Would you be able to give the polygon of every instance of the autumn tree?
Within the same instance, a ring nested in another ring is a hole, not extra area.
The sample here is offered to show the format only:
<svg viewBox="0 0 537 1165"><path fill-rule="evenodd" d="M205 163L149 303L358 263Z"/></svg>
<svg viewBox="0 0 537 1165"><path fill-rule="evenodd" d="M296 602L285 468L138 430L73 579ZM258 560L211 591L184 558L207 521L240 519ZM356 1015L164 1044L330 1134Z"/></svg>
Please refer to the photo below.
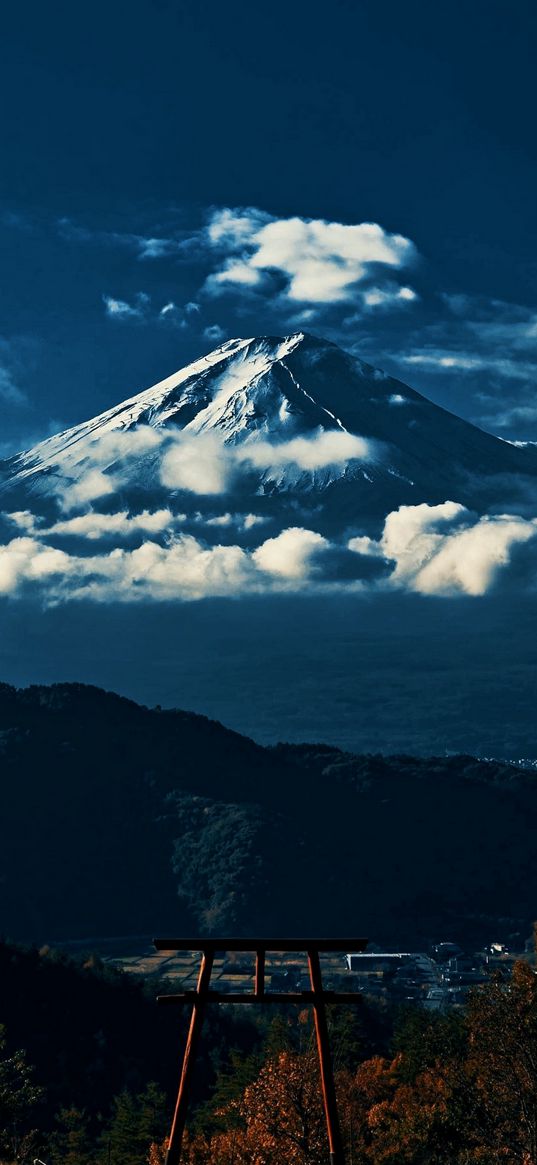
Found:
<svg viewBox="0 0 537 1165"><path fill-rule="evenodd" d="M468 1153L473 1145L472 1130L467 1118L472 1109L471 1080L467 1078L465 1061L439 1060L419 1071L413 1080L408 1080L404 1054L400 1053L392 1060L375 1057L361 1065L354 1079L350 1107L355 1146L360 1160L391 1165L453 1165L457 1162L465 1163L473 1159Z"/></svg>
<svg viewBox="0 0 537 1165"><path fill-rule="evenodd" d="M480 1138L491 1151L491 1159L528 1165L537 1161L537 975L526 962L519 961L514 965L511 979L497 977L487 986L474 993L468 1009L469 1061L473 1069L480 1102Z"/></svg>
<svg viewBox="0 0 537 1165"><path fill-rule="evenodd" d="M326 1153L326 1131L323 1117L318 1066L315 1051L309 1050L302 1054L283 1052L264 1066L255 1082L245 1090L241 1108L250 1143L260 1147L259 1165L286 1165L307 1163L313 1165L325 1165Z"/></svg>
<svg viewBox="0 0 537 1165"><path fill-rule="evenodd" d="M188 1165L265 1165L325 1165L327 1148L318 1068L315 1051L309 1049L303 1053L285 1050L270 1056L253 1081L246 1086L241 1097L233 1101L220 1114L224 1127L208 1139L202 1136L195 1137L188 1145L187 1156Z"/></svg>

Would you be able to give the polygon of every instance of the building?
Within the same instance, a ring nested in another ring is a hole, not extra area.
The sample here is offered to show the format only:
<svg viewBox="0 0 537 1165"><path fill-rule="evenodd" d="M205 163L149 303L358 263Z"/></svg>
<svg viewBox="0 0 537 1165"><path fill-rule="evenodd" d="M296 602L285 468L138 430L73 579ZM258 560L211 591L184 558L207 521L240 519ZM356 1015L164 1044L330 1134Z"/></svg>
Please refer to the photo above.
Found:
<svg viewBox="0 0 537 1165"><path fill-rule="evenodd" d="M347 970L355 974L395 974L404 970L410 976L416 975L420 977L436 980L438 976L438 968L434 961L428 955L421 953L399 952L364 952L345 955Z"/></svg>

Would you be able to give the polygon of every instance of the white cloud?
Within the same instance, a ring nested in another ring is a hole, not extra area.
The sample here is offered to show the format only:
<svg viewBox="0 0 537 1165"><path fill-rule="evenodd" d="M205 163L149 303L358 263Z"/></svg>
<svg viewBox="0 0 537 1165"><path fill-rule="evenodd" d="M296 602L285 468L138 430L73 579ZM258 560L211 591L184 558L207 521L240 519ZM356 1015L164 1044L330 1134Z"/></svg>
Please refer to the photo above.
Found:
<svg viewBox="0 0 537 1165"><path fill-rule="evenodd" d="M106 314L114 318L123 318L135 316L139 314L136 310L131 307L126 301L119 300L112 297L104 295L103 300L106 310Z"/></svg>
<svg viewBox="0 0 537 1165"><path fill-rule="evenodd" d="M532 541L537 535L537 520L529 521L516 515L490 515L478 517L458 503L448 501L439 505L402 506L387 516L380 541L362 537L351 539L349 548L358 553L382 557L395 563L395 568L384 585L400 587L424 594L446 596L460 594L479 596L488 592L511 563L512 554L517 546ZM533 557L528 565L527 580L533 588L536 582Z"/></svg>
<svg viewBox="0 0 537 1165"><path fill-rule="evenodd" d="M137 428L112 430L98 435L92 444L91 455L92 463L98 462L103 465L108 465L117 459L126 458L132 458L138 455L142 456L146 453L156 449L162 444L165 434L148 425L137 425Z"/></svg>
<svg viewBox="0 0 537 1165"><path fill-rule="evenodd" d="M139 321L145 318L149 302L149 298L145 293L141 292L136 295L134 304L130 304L126 301L114 298L108 295L103 295L103 301L105 305L106 314L109 318L120 321Z"/></svg>
<svg viewBox="0 0 537 1165"><path fill-rule="evenodd" d="M44 596L49 603L69 599L92 598L98 601L130 601L141 599L200 598L204 596L232 593L236 586L245 587L254 570L247 554L237 546L205 548L192 537L184 536L166 548L154 542L145 542L133 552L115 548L110 554L85 557L69 555L28 538L17 539L0 549L0 593L16 595L26 584L40 582L44 588Z"/></svg>
<svg viewBox="0 0 537 1165"><path fill-rule="evenodd" d="M226 513L209 517L205 517L201 514L197 515L197 520L209 527L220 527L224 528L229 527L234 524L235 518L233 514L226 512Z"/></svg>
<svg viewBox="0 0 537 1165"><path fill-rule="evenodd" d="M450 352L440 349L438 350L425 350L408 354L402 354L399 358L402 363L415 366L420 366L433 371L472 371L481 369L485 366L482 358L461 352Z"/></svg>
<svg viewBox="0 0 537 1165"><path fill-rule="evenodd" d="M166 450L162 458L160 470L160 480L165 487L175 490L185 490L201 495L220 495L229 489L234 471L233 455L215 435L209 433L194 436L178 434Z"/></svg>
<svg viewBox="0 0 537 1165"><path fill-rule="evenodd" d="M372 457L372 443L363 438L342 430L322 431L311 437L297 437L286 442L272 443L262 440L248 442L236 451L238 455L250 461L257 468L276 468L294 464L305 470L312 471L332 465L344 464L353 459L368 460Z"/></svg>
<svg viewBox="0 0 537 1165"><path fill-rule="evenodd" d="M138 482L140 470L140 460L144 460L144 482L175 491L185 491L202 496L223 495L233 487L241 474L257 471L262 473L296 467L303 472L312 472L330 465L345 467L352 459L369 460L374 454L374 443L343 430L316 431L309 437L299 437L273 444L263 439L246 441L239 445L225 444L222 436L214 432L177 431L140 424L137 428L112 430L94 439L88 447L84 442L72 444L55 460L52 454L50 464L54 471L47 480L65 514L88 509L93 503Z"/></svg>
<svg viewBox="0 0 537 1165"><path fill-rule="evenodd" d="M456 372L467 373L488 372L507 379L525 381L537 378L537 362L522 360L491 352L481 354L465 350L451 350L443 348L427 348L408 353L400 353L396 358L399 363L423 368L434 373L451 373Z"/></svg>
<svg viewBox="0 0 537 1165"><path fill-rule="evenodd" d="M174 253L177 249L177 244L171 239L159 237L150 237L148 238L138 237L138 258L142 260L151 259L158 259L166 257Z"/></svg>
<svg viewBox="0 0 537 1165"><path fill-rule="evenodd" d="M16 511L2 515L15 525L18 529L30 534L37 533L41 519L37 518L32 512L28 510Z"/></svg>
<svg viewBox="0 0 537 1165"><path fill-rule="evenodd" d="M63 577L69 569L69 556L59 550L43 545L32 537L19 537L4 546L0 546L0 594L9 595L16 593L23 581L45 582L54 576Z"/></svg>
<svg viewBox="0 0 537 1165"><path fill-rule="evenodd" d="M381 543L370 537L365 535L359 535L351 538L348 543L348 549L357 554L364 555L368 557L383 558L384 556Z"/></svg>
<svg viewBox="0 0 537 1165"><path fill-rule="evenodd" d="M242 521L242 525L245 530L249 530L261 525L263 525L271 521L270 517L249 513L251 514L241 515Z"/></svg>
<svg viewBox="0 0 537 1165"><path fill-rule="evenodd" d="M218 285L233 284L243 288L255 288L260 286L263 282L263 275L246 261L232 260L228 260L224 265L223 269L210 277L209 287L215 289Z"/></svg>
<svg viewBox="0 0 537 1165"><path fill-rule="evenodd" d="M238 530L248 531L272 521L270 517L249 513L248 514L226 512L219 515L206 515L198 512L195 516L194 521L207 527L226 528L234 527Z"/></svg>
<svg viewBox="0 0 537 1165"><path fill-rule="evenodd" d="M292 526L274 538L266 540L253 554L254 561L265 572L292 580L303 579L309 574L314 557L321 551L329 548L329 542L319 534L313 531Z"/></svg>
<svg viewBox="0 0 537 1165"><path fill-rule="evenodd" d="M159 308L151 303L151 297L146 293L139 291L132 302L107 295L102 296L105 307L106 316L110 319L120 323L142 324L155 323L176 327L184 330L190 327L199 311L198 305L190 302L181 307L172 300L167 301ZM224 334L217 325L206 329L206 338L210 340L223 338Z"/></svg>
<svg viewBox="0 0 537 1165"><path fill-rule="evenodd" d="M444 530L446 525L454 527L467 512L463 505L450 501L432 506L425 503L414 506L402 506L386 516L381 544L384 555L396 562L396 569L393 576L393 580L415 576L422 567L442 544L445 537Z"/></svg>
<svg viewBox="0 0 537 1165"><path fill-rule="evenodd" d="M63 510L68 512L111 494L132 477L136 478L138 467L137 458L160 449L165 439L164 433L148 425L141 425L134 429L113 430L98 436L92 441L89 457L85 446L81 446L82 452L77 461L77 445L68 449L65 458L56 461L61 476L51 476L50 482Z"/></svg>
<svg viewBox="0 0 537 1165"><path fill-rule="evenodd" d="M223 255L221 268L209 277L205 289L214 293L226 286L256 287L265 273L276 272L286 280L285 296L290 301L323 305L353 299L357 285L370 278L378 268L401 269L414 262L416 254L413 242L401 235L388 233L377 223L346 224L300 218L278 219L254 208L239 210L225 208L213 212L207 228L208 243ZM394 289L393 283L384 290L371 288L369 306L375 306L374 298L376 294L378 305L396 299L409 301L417 296L410 287Z"/></svg>
<svg viewBox="0 0 537 1165"><path fill-rule="evenodd" d="M417 293L411 288L407 286L400 287L390 283L381 286L373 287L363 292L362 301L367 308L390 308L414 302L418 299Z"/></svg>
<svg viewBox="0 0 537 1165"><path fill-rule="evenodd" d="M133 550L114 548L110 553L85 556L68 554L31 537L19 537L0 548L0 595L17 597L29 586L39 586L42 597L48 605L71 600L90 599L101 602L128 602L144 600L194 600L212 596L225 596L302 588L307 584L312 558L330 544L320 535L308 530L290 529L264 544L252 553L236 545L207 546L191 535L178 535L164 546L150 540Z"/></svg>
<svg viewBox="0 0 537 1165"><path fill-rule="evenodd" d="M190 320L185 308L182 308L173 301L168 301L156 314L156 322L184 330L188 329L190 325Z"/></svg>
<svg viewBox="0 0 537 1165"><path fill-rule="evenodd" d="M418 574L414 589L424 594L449 594L461 592L471 595L484 595L492 586L500 569L509 565L513 548L520 543L524 543L536 537L537 526L518 517L503 515L498 517L484 518L471 527L449 537Z"/></svg>
<svg viewBox="0 0 537 1165"><path fill-rule="evenodd" d="M332 465L342 466L354 459L369 460L373 454L373 443L343 430L318 431L310 437L298 437L285 442L273 443L263 440L251 440L240 445L225 445L220 437L212 433L192 434L184 431L173 437L168 437L160 468L160 480L164 487L175 490L185 490L201 495L221 495L230 489L241 470L250 467L263 471L295 466L308 473Z"/></svg>
<svg viewBox="0 0 537 1165"><path fill-rule="evenodd" d="M407 286L403 286L399 288L397 294L397 298L401 299L405 301L410 302L414 301L417 297L417 293L411 287Z"/></svg>
<svg viewBox="0 0 537 1165"><path fill-rule="evenodd" d="M359 557L374 557L394 566L389 576L383 567L381 576L339 574L339 564L346 550L309 528L289 527L251 550L239 545L208 545L191 535L172 531L179 519L165 511L138 514L83 515L48 530L33 528L23 513L11 516L25 533L0 547L0 595L16 597L33 588L49 604L85 598L105 602L191 600L205 597L291 591L296 593L348 589L354 591L403 589L434 596L483 595L499 584L536 587L537 550L524 548L536 546L537 523L512 514L478 517L453 501L437 505L404 506L387 516L382 537L378 540L363 536L352 538L347 548ZM109 535L122 538L136 530L150 536L133 550L115 545L109 553L66 553L46 540L68 532L90 540ZM245 515L225 515L219 525L251 528ZM153 540L150 534L167 533L165 542ZM219 528L211 518L206 524Z"/></svg>
<svg viewBox="0 0 537 1165"><path fill-rule="evenodd" d="M233 249L250 244L260 230L274 220L272 216L255 208L248 208L243 211L227 208L214 210L208 221L207 234L211 244L226 247Z"/></svg>
<svg viewBox="0 0 537 1165"><path fill-rule="evenodd" d="M113 493L117 484L112 475L108 475L96 468L89 470L76 480L67 485L58 483L58 493L63 510L69 511L97 500Z"/></svg>
<svg viewBox="0 0 537 1165"><path fill-rule="evenodd" d="M100 513L92 511L56 523L45 532L49 535L80 536L94 541L103 538L129 536L139 532L156 534L171 529L178 520L168 508L151 512L145 510L138 514L130 516L127 511L112 513Z"/></svg>

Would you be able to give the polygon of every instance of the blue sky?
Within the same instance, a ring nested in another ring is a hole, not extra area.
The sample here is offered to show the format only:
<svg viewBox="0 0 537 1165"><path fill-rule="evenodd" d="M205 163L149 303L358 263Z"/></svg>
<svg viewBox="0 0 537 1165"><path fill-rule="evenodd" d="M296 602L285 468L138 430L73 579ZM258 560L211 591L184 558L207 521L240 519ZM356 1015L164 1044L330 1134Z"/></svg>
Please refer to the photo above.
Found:
<svg viewBox="0 0 537 1165"><path fill-rule="evenodd" d="M537 439L537 263L535 106L536 9L529 2L342 0L326 5L276 0L271 5L131 1L44 5L30 2L4 11L0 63L2 93L0 223L3 269L0 323L0 443L5 454L93 413L156 381L231 335L306 329L328 336L404 380L446 406L508 438Z"/></svg>

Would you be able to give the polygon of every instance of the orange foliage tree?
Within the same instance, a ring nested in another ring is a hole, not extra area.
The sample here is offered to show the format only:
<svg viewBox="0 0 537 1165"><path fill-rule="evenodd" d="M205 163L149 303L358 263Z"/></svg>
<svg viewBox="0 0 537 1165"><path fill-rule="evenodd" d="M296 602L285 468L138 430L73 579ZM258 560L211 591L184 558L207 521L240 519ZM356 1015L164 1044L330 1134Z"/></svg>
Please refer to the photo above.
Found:
<svg viewBox="0 0 537 1165"><path fill-rule="evenodd" d="M487 988L476 993L470 1003L468 1011L469 1050L468 1057L475 1079L475 1085L480 1104L480 1141L498 1154L496 1160L533 1165L537 1162L537 977L534 970L525 962L519 961L514 965L512 977L507 980L498 977Z"/></svg>
<svg viewBox="0 0 537 1165"><path fill-rule="evenodd" d="M255 1081L247 1086L240 1098L219 1114L222 1119L228 1117L230 1127L207 1138L198 1135L189 1144L185 1155L188 1165L203 1165L209 1161L215 1165L324 1165L326 1158L326 1132L321 1100L318 1067L315 1054L311 1049L302 1053L286 1050L269 1059L260 1071Z"/></svg>
<svg viewBox="0 0 537 1165"><path fill-rule="evenodd" d="M351 1072L348 1067L336 1073L338 1103L346 1160L351 1165L537 1165L537 975L527 963L518 962L509 980L495 980L473 993L465 1015L432 1016L416 1011L407 1044L401 1036L399 1052L391 1058L371 1057ZM186 1165L326 1165L328 1153L317 1058L308 1038L301 1049L284 1049L272 1054L251 1083L217 1113L222 1127L215 1133L190 1137L185 1150Z"/></svg>

